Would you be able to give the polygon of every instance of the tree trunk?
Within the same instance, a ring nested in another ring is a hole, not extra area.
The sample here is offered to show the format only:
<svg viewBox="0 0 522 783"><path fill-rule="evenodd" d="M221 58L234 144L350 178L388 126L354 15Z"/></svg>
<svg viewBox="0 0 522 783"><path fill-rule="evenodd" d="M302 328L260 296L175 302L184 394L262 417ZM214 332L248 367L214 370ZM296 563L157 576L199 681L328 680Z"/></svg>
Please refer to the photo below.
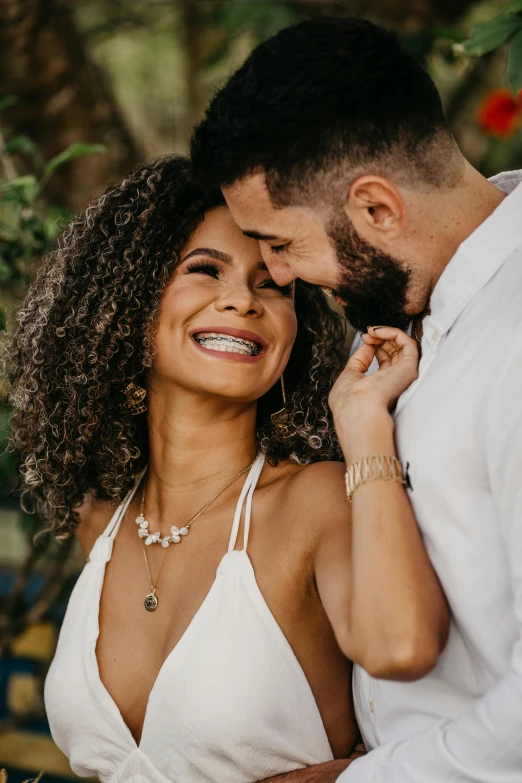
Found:
<svg viewBox="0 0 522 783"><path fill-rule="evenodd" d="M193 128L201 117L203 105L200 86L201 56L201 47L200 42L202 23L196 3L192 0L179 0L178 4L180 14L186 90L186 115L183 129L185 138L189 138Z"/></svg>
<svg viewBox="0 0 522 783"><path fill-rule="evenodd" d="M49 183L46 193L52 200L75 209L85 204L110 181L120 179L141 157L126 128L103 72L91 59L67 0L0 0L0 95L15 97L17 104L5 112L5 120L15 133L28 135L38 146L47 160L74 142L102 143L108 148L108 154L91 155L73 160L58 171Z"/></svg>

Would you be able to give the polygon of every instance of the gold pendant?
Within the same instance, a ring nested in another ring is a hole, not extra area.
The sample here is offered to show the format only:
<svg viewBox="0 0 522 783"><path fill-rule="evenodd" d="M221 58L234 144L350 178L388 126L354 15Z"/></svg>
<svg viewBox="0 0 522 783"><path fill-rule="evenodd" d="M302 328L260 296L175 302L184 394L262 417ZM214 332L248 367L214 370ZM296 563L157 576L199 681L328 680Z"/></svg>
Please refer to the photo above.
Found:
<svg viewBox="0 0 522 783"><path fill-rule="evenodd" d="M144 602L145 609L150 612L154 612L157 608L158 604L158 600L155 595L155 591L148 594L145 599Z"/></svg>

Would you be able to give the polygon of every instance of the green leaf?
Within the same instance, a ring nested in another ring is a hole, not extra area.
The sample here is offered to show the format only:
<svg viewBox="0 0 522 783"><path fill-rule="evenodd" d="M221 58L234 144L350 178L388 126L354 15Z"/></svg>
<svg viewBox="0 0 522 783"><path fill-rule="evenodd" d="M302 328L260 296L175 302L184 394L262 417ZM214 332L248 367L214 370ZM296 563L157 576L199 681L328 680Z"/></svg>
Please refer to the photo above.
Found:
<svg viewBox="0 0 522 783"><path fill-rule="evenodd" d="M440 39L441 40L453 41L455 43L460 43L464 41L465 37L463 33L459 28L455 27L435 27L430 29L431 35L434 40Z"/></svg>
<svg viewBox="0 0 522 783"><path fill-rule="evenodd" d="M6 109L16 104L18 100L14 97L12 96L8 96L1 99L0 100L0 113Z"/></svg>
<svg viewBox="0 0 522 783"><path fill-rule="evenodd" d="M24 175L14 180L8 181L0 180L0 199L3 201L18 201L26 205L32 204L36 199L40 192L40 186L34 175Z"/></svg>
<svg viewBox="0 0 522 783"><path fill-rule="evenodd" d="M28 186L32 186L37 184L36 178L32 175L25 175L9 181L4 180L0 180L0 192L7 192L14 189L24 188Z"/></svg>
<svg viewBox="0 0 522 783"><path fill-rule="evenodd" d="M522 11L522 0L514 0L516 1L512 3L504 9L504 13L516 13Z"/></svg>
<svg viewBox="0 0 522 783"><path fill-rule="evenodd" d="M507 71L508 81L513 91L516 93L522 88L522 31L520 31L512 40L509 48L507 66Z"/></svg>
<svg viewBox="0 0 522 783"><path fill-rule="evenodd" d="M0 258L0 281L5 282L9 281L13 277L13 272L11 268L4 260Z"/></svg>
<svg viewBox="0 0 522 783"><path fill-rule="evenodd" d="M11 154L19 152L33 154L35 153L36 149L34 142L28 137L23 135L20 135L13 138L6 143L6 147L7 151Z"/></svg>
<svg viewBox="0 0 522 783"><path fill-rule="evenodd" d="M497 49L522 28L522 17L512 14L502 14L489 21L478 24L473 28L469 39L463 43L454 45L454 52L457 54L463 54L473 56L481 56L486 53Z"/></svg>
<svg viewBox="0 0 522 783"><path fill-rule="evenodd" d="M44 168L44 177L47 178L60 166L78 157L91 154L100 153L106 153L107 149L104 145L96 144L90 144L78 142L72 144L60 153L48 161Z"/></svg>

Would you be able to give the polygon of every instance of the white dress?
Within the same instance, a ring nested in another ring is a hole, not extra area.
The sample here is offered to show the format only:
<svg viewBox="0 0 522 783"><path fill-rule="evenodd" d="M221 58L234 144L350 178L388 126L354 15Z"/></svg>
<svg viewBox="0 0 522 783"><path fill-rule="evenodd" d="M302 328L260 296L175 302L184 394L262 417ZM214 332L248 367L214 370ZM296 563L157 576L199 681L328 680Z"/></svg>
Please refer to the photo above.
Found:
<svg viewBox="0 0 522 783"><path fill-rule="evenodd" d="M106 564L111 558L113 542L138 483L115 513L105 532L98 538L71 597L52 664L45 685L45 702L53 739L69 759L73 771L79 776L96 776L105 783L246 783L332 759L332 753L315 700L300 664L260 592L247 551L253 494L265 460L261 453L250 470L237 505L228 549L217 570L216 578L203 603L184 634L162 665L149 697L140 744L136 744L117 707L101 681L95 652L99 631L99 607ZM244 549L234 549L245 498Z"/></svg>

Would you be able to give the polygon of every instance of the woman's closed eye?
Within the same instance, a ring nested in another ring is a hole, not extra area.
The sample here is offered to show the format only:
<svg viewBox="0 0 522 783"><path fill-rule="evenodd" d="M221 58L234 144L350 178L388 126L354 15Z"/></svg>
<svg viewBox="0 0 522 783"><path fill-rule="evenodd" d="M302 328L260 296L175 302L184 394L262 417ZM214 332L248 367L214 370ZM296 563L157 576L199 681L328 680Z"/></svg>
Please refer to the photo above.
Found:
<svg viewBox="0 0 522 783"><path fill-rule="evenodd" d="M197 273L205 274L210 276L218 280L220 275L220 270L218 265L213 263L209 261L205 261L204 260L192 262L187 265L186 274Z"/></svg>
<svg viewBox="0 0 522 783"><path fill-rule="evenodd" d="M221 271L219 265L207 260L201 260L193 262L187 265L186 274L200 273L211 277L219 281ZM270 277L261 281L258 285L259 288L275 290L288 297L292 295L293 285L289 284L284 286L280 286Z"/></svg>

